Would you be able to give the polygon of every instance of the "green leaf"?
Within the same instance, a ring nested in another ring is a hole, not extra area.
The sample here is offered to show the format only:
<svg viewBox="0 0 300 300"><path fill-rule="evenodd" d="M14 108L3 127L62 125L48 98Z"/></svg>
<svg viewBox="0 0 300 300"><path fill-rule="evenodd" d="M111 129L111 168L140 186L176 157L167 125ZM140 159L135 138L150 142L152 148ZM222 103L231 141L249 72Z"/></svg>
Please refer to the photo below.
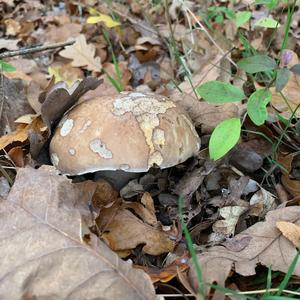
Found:
<svg viewBox="0 0 300 300"><path fill-rule="evenodd" d="M290 70L287 68L283 68L279 70L278 70L276 78L275 87L276 85L276 92L280 92L285 87L288 82L290 75Z"/></svg>
<svg viewBox="0 0 300 300"><path fill-rule="evenodd" d="M266 5L269 10L271 10L277 7L279 0L265 0L261 1L257 0L255 2L255 4L262 4Z"/></svg>
<svg viewBox="0 0 300 300"><path fill-rule="evenodd" d="M246 11L241 11L243 12L238 12L236 15L235 23L237 27L239 27L244 24L250 19L252 14L250 13L252 12Z"/></svg>
<svg viewBox="0 0 300 300"><path fill-rule="evenodd" d="M224 19L223 15L219 15L215 18L215 22L219 24L221 24L224 20Z"/></svg>
<svg viewBox="0 0 300 300"><path fill-rule="evenodd" d="M279 28L280 26L279 22L270 17L264 17L266 18L262 18L255 23L255 27L274 28Z"/></svg>
<svg viewBox="0 0 300 300"><path fill-rule="evenodd" d="M239 118L230 118L232 119L227 119L217 125L213 132L209 141L209 149L210 159L217 160L222 157L230 150L236 145L240 137L241 129L241 123Z"/></svg>
<svg viewBox="0 0 300 300"><path fill-rule="evenodd" d="M262 125L267 120L267 116L268 116L266 108L267 104L271 101L271 96L272 96L271 92L267 89L262 89L255 91L250 97L247 104L247 111L250 118L253 122L255 124L258 126Z"/></svg>
<svg viewBox="0 0 300 300"><path fill-rule="evenodd" d="M290 68L290 71L297 75L300 75L300 64L296 64Z"/></svg>
<svg viewBox="0 0 300 300"><path fill-rule="evenodd" d="M239 88L232 85L231 84L220 81L209 81L209 82L203 84L203 85L199 86L195 89L198 96L202 97L204 100L210 103L220 103L235 102L240 101L245 98L244 92L240 89Z"/></svg>
<svg viewBox="0 0 300 300"><path fill-rule="evenodd" d="M10 64L5 62L1 60L0 61L0 73L1 71L6 72L11 72L16 71L16 68Z"/></svg>
<svg viewBox="0 0 300 300"><path fill-rule="evenodd" d="M237 64L241 69L248 73L256 73L260 72L269 71L276 69L277 67L276 61L270 57L266 55L257 55L249 57L240 60Z"/></svg>

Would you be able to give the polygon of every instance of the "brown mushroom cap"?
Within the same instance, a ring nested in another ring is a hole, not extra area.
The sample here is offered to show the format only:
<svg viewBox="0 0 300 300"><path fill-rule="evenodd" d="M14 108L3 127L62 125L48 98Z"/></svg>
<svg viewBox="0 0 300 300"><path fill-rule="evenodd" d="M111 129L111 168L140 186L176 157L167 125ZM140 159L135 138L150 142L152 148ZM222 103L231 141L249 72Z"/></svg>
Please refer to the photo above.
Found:
<svg viewBox="0 0 300 300"><path fill-rule="evenodd" d="M80 103L65 114L56 129L50 144L50 155L52 162L63 174L76 175L103 170L123 170L129 172L147 172L152 165L164 168L170 167L182 162L198 152L200 145L200 139L187 115L168 98L154 94L146 94L138 92L124 92L116 96L109 96L99 97Z"/></svg>

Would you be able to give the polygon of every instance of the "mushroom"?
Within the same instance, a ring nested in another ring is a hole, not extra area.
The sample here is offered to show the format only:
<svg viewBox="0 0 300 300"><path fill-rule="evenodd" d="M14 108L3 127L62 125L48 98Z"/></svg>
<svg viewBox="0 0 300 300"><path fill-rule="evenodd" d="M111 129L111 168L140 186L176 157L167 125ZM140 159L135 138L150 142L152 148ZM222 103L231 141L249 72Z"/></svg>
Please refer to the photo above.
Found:
<svg viewBox="0 0 300 300"><path fill-rule="evenodd" d="M146 172L152 167L167 168L179 164L197 153L200 147L200 139L191 121L184 111L179 108L173 101L166 97L150 93L132 92L123 92L115 96L107 96L97 97L80 103L72 107L63 117L56 128L50 144L50 155L53 165L66 175L79 175L99 171L110 171L105 174L111 174L118 170L115 177L120 178L120 173L128 174Z"/></svg>

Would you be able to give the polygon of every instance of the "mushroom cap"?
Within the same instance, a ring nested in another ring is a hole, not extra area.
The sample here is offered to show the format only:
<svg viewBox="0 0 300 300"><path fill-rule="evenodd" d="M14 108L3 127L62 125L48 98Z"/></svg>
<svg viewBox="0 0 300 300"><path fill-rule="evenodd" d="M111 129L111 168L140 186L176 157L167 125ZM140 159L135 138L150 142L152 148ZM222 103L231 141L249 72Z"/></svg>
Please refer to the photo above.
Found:
<svg viewBox="0 0 300 300"><path fill-rule="evenodd" d="M57 127L50 143L50 155L52 163L65 175L75 175L104 170L121 170L129 172L147 172L152 165L164 168L170 167L182 162L197 153L200 147L200 139L189 117L169 98L154 94L135 92L123 92L116 96L107 96L97 97L81 103L70 109L64 116Z"/></svg>

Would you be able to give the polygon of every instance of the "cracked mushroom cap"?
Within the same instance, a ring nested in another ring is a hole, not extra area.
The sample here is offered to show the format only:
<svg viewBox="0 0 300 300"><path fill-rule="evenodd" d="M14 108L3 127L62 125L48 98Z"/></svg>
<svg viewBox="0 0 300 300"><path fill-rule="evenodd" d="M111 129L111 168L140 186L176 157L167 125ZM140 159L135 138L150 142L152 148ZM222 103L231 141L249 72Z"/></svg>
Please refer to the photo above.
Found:
<svg viewBox="0 0 300 300"><path fill-rule="evenodd" d="M80 103L67 112L60 122L50 143L50 155L52 163L65 175L75 175L104 170L121 170L129 172L147 172L152 165L164 168L170 167L182 162L197 153L200 147L200 139L188 116L179 108L169 98L154 94L146 94L138 92L124 92L116 96L107 96L99 97Z"/></svg>

